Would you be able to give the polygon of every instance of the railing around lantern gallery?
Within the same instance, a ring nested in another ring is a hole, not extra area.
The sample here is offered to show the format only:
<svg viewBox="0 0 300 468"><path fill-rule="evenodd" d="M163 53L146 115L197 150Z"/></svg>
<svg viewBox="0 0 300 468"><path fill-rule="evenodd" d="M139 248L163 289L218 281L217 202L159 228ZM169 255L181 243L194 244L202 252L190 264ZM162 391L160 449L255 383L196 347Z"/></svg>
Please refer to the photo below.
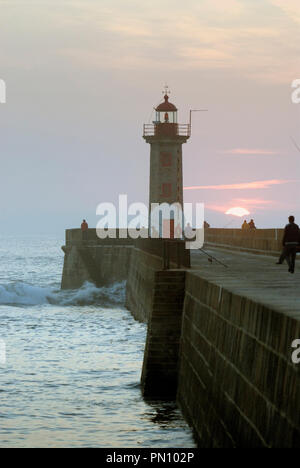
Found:
<svg viewBox="0 0 300 468"><path fill-rule="evenodd" d="M143 137L167 135L168 136L181 136L190 137L191 133L191 128L190 124L177 124L165 122L163 123L159 122L159 123L148 124L144 124L143 131Z"/></svg>

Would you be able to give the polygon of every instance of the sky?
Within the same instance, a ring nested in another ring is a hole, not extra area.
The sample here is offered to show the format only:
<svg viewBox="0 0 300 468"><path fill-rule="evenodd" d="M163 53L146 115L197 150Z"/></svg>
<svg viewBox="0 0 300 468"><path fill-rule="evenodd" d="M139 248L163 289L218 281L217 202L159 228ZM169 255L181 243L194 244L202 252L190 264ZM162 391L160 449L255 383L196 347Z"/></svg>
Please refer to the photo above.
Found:
<svg viewBox="0 0 300 468"><path fill-rule="evenodd" d="M171 92L170 99L178 108L180 123L188 123L190 109L208 109L208 113L193 113L192 136L183 148L184 198L186 202L205 202L205 219L214 227L239 227L244 219L225 213L239 206L250 212L246 219L254 218L257 227L280 227L286 224L288 215L294 214L300 223L299 181L300 177L300 153L294 143L300 146L300 104L291 103L292 81L300 77L300 0L159 0L144 1L130 0L44 0L30 1L0 0L0 78L6 82L6 104L0 104L0 208L1 216L0 233L62 233L64 229L78 227L85 217L91 227L97 224L96 207L101 202L117 202L119 194L127 194L129 202L148 202L150 148L142 138L143 124L151 122L153 109L163 98L162 91L167 82Z"/></svg>

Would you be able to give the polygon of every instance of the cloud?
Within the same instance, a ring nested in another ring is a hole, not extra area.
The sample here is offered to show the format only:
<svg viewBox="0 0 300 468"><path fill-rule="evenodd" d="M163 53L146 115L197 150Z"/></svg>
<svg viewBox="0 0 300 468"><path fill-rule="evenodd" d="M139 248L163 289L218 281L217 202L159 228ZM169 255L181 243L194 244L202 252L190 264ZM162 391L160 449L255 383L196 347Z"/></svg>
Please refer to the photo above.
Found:
<svg viewBox="0 0 300 468"><path fill-rule="evenodd" d="M234 199L233 203L240 203L247 204L247 206L252 205L250 206L255 206L270 205L275 203L274 201L270 200L257 199L249 198L236 198L238 199Z"/></svg>
<svg viewBox="0 0 300 468"><path fill-rule="evenodd" d="M64 15L58 15L56 27L69 34L75 34L82 39L70 52L66 46L57 52L87 67L110 67L122 69L143 67L154 69L163 67L170 70L197 69L226 70L259 80L288 83L299 53L298 40L299 32L287 9L282 2L262 0L252 5L236 0L228 0L224 3L214 0L190 1L188 11L185 4L168 0L164 2L154 0L148 4L132 0L124 5L124 1L117 0L113 2L70 2L70 11L65 7ZM292 13L293 2L288 2Z"/></svg>
<svg viewBox="0 0 300 468"><path fill-rule="evenodd" d="M299 0L269 0L269 3L277 7L293 21L297 23L300 23L300 13Z"/></svg>
<svg viewBox="0 0 300 468"><path fill-rule="evenodd" d="M184 187L184 190L221 190L234 190L255 189L266 189L274 185L278 185L285 184L291 182L290 180L282 180L274 179L272 180L258 181L234 184L220 185L194 186Z"/></svg>
<svg viewBox="0 0 300 468"><path fill-rule="evenodd" d="M280 154L277 151L262 149L239 148L238 148L233 148L235 149L224 150L219 152L223 154L242 155L276 155Z"/></svg>
<svg viewBox="0 0 300 468"><path fill-rule="evenodd" d="M250 214L250 211L246 208L234 205L234 202L228 202L230 203L222 204L205 204L205 209L218 212L225 214L232 214L237 215L239 212L238 216L245 216ZM233 208L228 208L230 206ZM230 211L235 211L233 212Z"/></svg>
<svg viewBox="0 0 300 468"><path fill-rule="evenodd" d="M263 211L268 210L268 211L280 208L287 208L285 204L272 200L268 200L253 198L235 198L230 200L224 204L205 204L205 208L214 211L221 212L227 214L236 214L234 213L229 213L229 211L238 208L237 212L241 212L242 209L248 212L241 215L253 213L263 210ZM232 207L234 208L227 208Z"/></svg>
<svg viewBox="0 0 300 468"><path fill-rule="evenodd" d="M205 204L205 209L215 211L220 212L224 214L225 212L228 208L228 203L227 205L209 204Z"/></svg>
<svg viewBox="0 0 300 468"><path fill-rule="evenodd" d="M253 198L238 198L233 200L232 200L231 204L233 205L237 205L241 204L245 206L249 210L252 212L260 211L273 210L277 210L280 208L288 208L283 203L276 201L272 200L268 200Z"/></svg>

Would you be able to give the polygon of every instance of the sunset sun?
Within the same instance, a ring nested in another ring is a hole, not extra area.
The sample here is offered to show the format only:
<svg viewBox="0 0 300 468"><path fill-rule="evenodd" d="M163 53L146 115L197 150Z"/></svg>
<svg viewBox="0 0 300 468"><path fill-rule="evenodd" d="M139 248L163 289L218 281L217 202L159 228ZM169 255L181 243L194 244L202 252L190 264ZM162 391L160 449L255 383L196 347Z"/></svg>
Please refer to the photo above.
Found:
<svg viewBox="0 0 300 468"><path fill-rule="evenodd" d="M227 210L225 214L229 215L233 215L239 217L241 217L249 215L250 213L247 209L240 207L234 207Z"/></svg>

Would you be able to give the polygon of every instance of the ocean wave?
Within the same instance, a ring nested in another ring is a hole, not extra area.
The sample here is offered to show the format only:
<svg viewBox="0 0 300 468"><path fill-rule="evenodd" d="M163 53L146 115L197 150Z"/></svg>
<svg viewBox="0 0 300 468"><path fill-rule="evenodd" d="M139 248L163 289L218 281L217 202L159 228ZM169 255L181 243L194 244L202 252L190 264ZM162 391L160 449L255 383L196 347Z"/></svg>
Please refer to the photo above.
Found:
<svg viewBox="0 0 300 468"><path fill-rule="evenodd" d="M0 285L0 305L9 305L32 306L42 304L48 304L66 306L72 306L77 305L81 306L88 305L98 305L104 307L108 307L114 305L120 305L124 304L125 298L125 282L116 283L110 286L97 288L94 284L87 282L80 288L75 290L57 290L49 288L36 286L21 282L16 282L5 285Z"/></svg>

